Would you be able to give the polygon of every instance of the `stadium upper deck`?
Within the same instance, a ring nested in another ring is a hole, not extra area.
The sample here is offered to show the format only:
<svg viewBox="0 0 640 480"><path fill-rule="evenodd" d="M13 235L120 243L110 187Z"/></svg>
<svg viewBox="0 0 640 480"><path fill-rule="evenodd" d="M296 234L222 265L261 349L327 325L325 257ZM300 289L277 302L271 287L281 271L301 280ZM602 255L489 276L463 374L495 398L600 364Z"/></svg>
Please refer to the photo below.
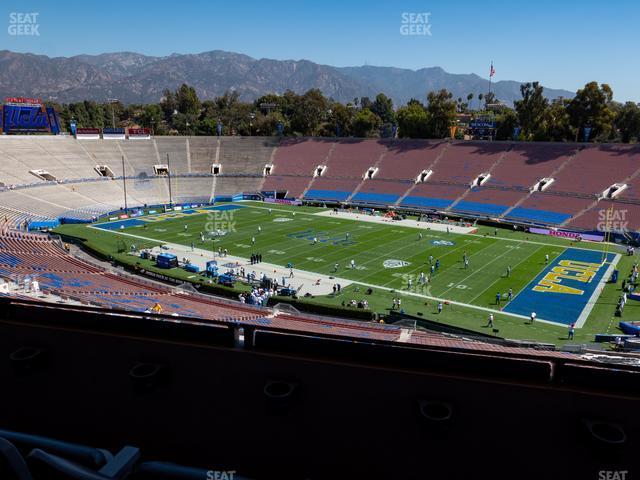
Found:
<svg viewBox="0 0 640 480"><path fill-rule="evenodd" d="M290 198L409 208L554 226L569 226L585 230L596 230L603 205L629 211L628 228L640 228L640 218L634 215L640 200L636 192L640 174L640 147L632 145L602 145L423 141L419 140L291 139L256 137L157 137L146 140L83 140L59 136L1 136L0 141L0 213L13 224L28 219L36 220L69 217L86 219L124 207L123 183L114 179L127 175L127 206L176 203L205 202L249 192L277 192ZM172 178L166 176L167 164Z"/></svg>

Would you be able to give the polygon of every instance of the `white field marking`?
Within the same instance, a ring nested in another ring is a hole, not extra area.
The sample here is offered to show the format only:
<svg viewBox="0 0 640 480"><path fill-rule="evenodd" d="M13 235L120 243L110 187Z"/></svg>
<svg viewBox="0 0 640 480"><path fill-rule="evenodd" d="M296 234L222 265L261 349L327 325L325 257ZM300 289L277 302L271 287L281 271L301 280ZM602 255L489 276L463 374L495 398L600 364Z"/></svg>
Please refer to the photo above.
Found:
<svg viewBox="0 0 640 480"><path fill-rule="evenodd" d="M582 250L597 251L601 250L581 247L574 245L565 245L553 243L549 243L538 241L513 239L496 236L489 236L488 234L474 233L468 233L465 235L481 237L489 237L501 241L524 243L562 248L563 249L570 248L574 248ZM271 208L273 212L280 212L288 214L296 213L296 215L307 216L311 216L328 215L327 212L332 213L332 210L327 209L322 212L315 213L303 212L295 212L288 210L277 208ZM245 208L254 209L269 210L270 208L256 205L254 201L246 200L248 201L233 202L243 204ZM615 248L622 248L618 245L609 241L608 246ZM313 218L298 218L304 221L313 221ZM167 212L148 215L145 217L162 215ZM403 224L402 227L413 228L421 228ZM599 245L608 245L604 242L600 242ZM103 222L100 224L112 223L112 221L107 222ZM197 216L202 214L195 214L192 216ZM388 222L379 222L381 223L388 224ZM172 220L172 218L168 218L165 220ZM434 224L438 226L443 224ZM466 227L457 227L461 229ZM538 234L529 234L533 236ZM413 222L419 223L416 221L408 221ZM446 226L443 231L446 231ZM224 205L229 203L222 203ZM114 220L114 222L121 220Z"/></svg>
<svg viewBox="0 0 640 480"><path fill-rule="evenodd" d="M458 246L454 248L450 249L444 254L439 256L438 259L442 259L466 247L468 242L469 241L465 240ZM416 266L407 272L405 272L401 275L410 275L420 270L424 270L430 268L422 263L416 262ZM484 250L494 245L494 243L490 243L474 253L473 255L477 255ZM455 263L449 267L441 272L438 276L441 277L448 273ZM405 248L407 248L404 245L402 248L395 250L389 253L394 253ZM386 286L391 284L394 281L392 280L381 285ZM364 262L367 264L372 262L373 261ZM368 275L365 279L370 277Z"/></svg>
<svg viewBox="0 0 640 480"><path fill-rule="evenodd" d="M537 245L541 245L565 249L570 248L574 248L580 250L597 251L601 252L601 250L581 247L574 245L567 245L552 243L548 243L539 241L525 240L498 237L477 233L471 233L467 235L474 236L492 238L496 240L502 241L524 243L532 244ZM612 243L608 243L609 247L621 248L619 245ZM604 242L600 242L599 245L608 245ZM532 235L537 235L535 234L529 234Z"/></svg>
<svg viewBox="0 0 640 480"><path fill-rule="evenodd" d="M510 303L512 303L517 298L519 294L526 291L529 287L541 273L543 273L546 268L559 256L563 253L564 253L564 251L559 253L558 254L555 258L550 258L549 263L544 265L543 267L539 272L532 276L531 280L518 292L515 294ZM536 318L537 322L538 318Z"/></svg>
<svg viewBox="0 0 640 480"><path fill-rule="evenodd" d="M496 313L516 318L530 319L528 316L521 315L465 303L437 297L404 291L400 291L399 293L415 296L422 298L445 302L477 310ZM520 240L486 236L490 238L507 241L554 247L563 249L572 248L591 251L595 250L577 247L566 247L556 244L550 244L542 242L535 242L527 240ZM88 228L95 228L102 232L109 232L125 236L166 244L168 243L161 240L135 235L119 231L101 229L91 224ZM386 291L397 291L398 289L389 287L371 284L356 280L338 279L345 285L356 283L373 288L379 288ZM566 326L565 324L561 324L543 319L537 317L536 322L549 324L555 326ZM303 212L295 212L299 215L304 215L313 216L318 214ZM524 291L533 282L539 273L537 273L521 292ZM463 247L462 246L451 250L441 257L443 257ZM248 206L245 208L255 208L267 210L267 207ZM468 234L471 236L485 237L483 235L477 234ZM426 290L430 292L431 285L429 285ZM376 259L364 263L367 264L379 259ZM314 275L324 276L325 275L314 273ZM305 220L313 221L313 219L300 219ZM291 212L286 210L278 210L285 212ZM513 301L520 292L514 296ZM188 248L181 245L180 248Z"/></svg>
<svg viewBox="0 0 640 480"><path fill-rule="evenodd" d="M308 292L314 295L327 295L332 293L332 285L339 282L344 288L354 283L353 280L346 279L304 270L294 269L295 277L289 281L292 283L300 281L302 285L299 293L303 294ZM282 276L289 280L289 275L290 269L282 266L264 262L259 264L249 265L249 259L232 255L223 258L228 263L233 263L237 262L246 269L247 272L254 271L259 274L264 272L267 276L273 277L279 280ZM204 269L206 260L212 258L212 252L207 250L197 248L193 251L184 245L167 242L160 242L169 249L167 251L175 254L180 258L184 257L189 259L191 263L199 266ZM115 231L110 231L114 234L144 240L157 241L152 239L141 236L123 232ZM161 251L157 246L153 251ZM320 285L316 284L317 280L320 280Z"/></svg>
<svg viewBox="0 0 640 480"><path fill-rule="evenodd" d="M594 290L585 307L578 318L575 325L576 328L582 328L594 307L596 302L604 287L604 285L610 277L613 270L621 258L621 254L616 254L613 260L612 260L600 281Z"/></svg>
<svg viewBox="0 0 640 480"><path fill-rule="evenodd" d="M504 256L508 253L512 253L511 252L508 248L505 252L497 256L487 263L485 263L483 267L481 267L473 272L469 275L461 280L458 284L464 284L465 281L478 273L482 272L486 267ZM451 287L440 294L444 295L448 292L455 287Z"/></svg>
<svg viewBox="0 0 640 480"><path fill-rule="evenodd" d="M463 244L447 251L444 255L439 256L438 259L444 258L451 254L464 248L468 245L462 241ZM420 269L431 268L426 266L422 264L416 268L412 268L409 272L405 272L405 274L412 274ZM469 257L471 257L478 254L484 250L495 245L494 243L490 243L479 250L474 253ZM438 277L442 277L449 272L457 262L456 262L450 266L446 269L444 269ZM393 282L393 281L386 282L383 286L386 286ZM435 261L435 255L434 258Z"/></svg>
<svg viewBox="0 0 640 480"><path fill-rule="evenodd" d="M492 286L503 278L501 275L498 279L497 279L490 285L479 294L477 296L470 300L470 304L471 303L481 296L492 287ZM519 265L530 258L538 252L542 247L543 246L540 246L530 255L524 258L519 262L512 267L512 272ZM515 297L512 297L512 301Z"/></svg>
<svg viewBox="0 0 640 480"><path fill-rule="evenodd" d="M392 255L396 252L406 249L406 243L403 243L401 247L385 253L371 260L361 263L363 265L371 263L380 260L380 256L387 255ZM392 232L381 232L378 238L380 240L387 237L391 237L390 242L391 243L399 242L403 240L393 236ZM348 253L348 254L335 259L334 263L341 263L345 261L353 258L353 253ZM293 243L291 247L283 248L287 251L292 250L297 250L299 245ZM329 246L327 245L320 245L320 247ZM350 232L349 231L345 231L345 234Z"/></svg>
<svg viewBox="0 0 640 480"><path fill-rule="evenodd" d="M402 247L393 250L389 252L388 251L386 256L393 257L396 252L407 249L406 242ZM460 249L465 247L467 245L461 245L458 247L456 247L450 250L439 258L443 258L450 254L451 254ZM380 257L375 257L377 258L361 263L361 265L366 265L380 260ZM419 270L422 266L411 269L409 272L403 272L406 274L410 274L414 272ZM393 280L382 285L383 286L389 285ZM490 244L480 250L482 250L494 244ZM367 276L363 278L368 278Z"/></svg>
<svg viewBox="0 0 640 480"><path fill-rule="evenodd" d="M277 247L281 250L287 253L291 251L296 252L300 249L300 244L296 242L292 242L290 247ZM378 239L380 240L389 237L390 242L394 242L394 238L395 238L391 232L381 232ZM349 260L353 257L352 253L336 258L334 262L341 263L345 260ZM301 213L306 216L307 214L308 218L300 218L300 220L317 221L317 218L313 218L315 214ZM350 227L349 222L341 222L341 226L346 227ZM323 248L331 245L320 243L317 247ZM341 228L338 233L344 232L346 234L350 232ZM262 207L258 207L246 206L246 208L264 208ZM239 230L239 232L244 232L244 228ZM268 233L273 233L271 229ZM296 215L295 220L299 219ZM401 249L406 247L404 245Z"/></svg>
<svg viewBox="0 0 640 480"><path fill-rule="evenodd" d="M420 294L415 292L400 290L395 288L383 287L377 285L365 283L359 281L355 281L354 284L360 285L371 288L375 290L376 288L394 293L398 295L407 295L445 303L446 301L450 304L468 308L485 312L490 312L495 314L528 320L528 316L503 311L475 305L472 305L461 302L435 297L430 295ZM543 320L538 320L543 323L548 323L557 326L560 324Z"/></svg>
<svg viewBox="0 0 640 480"><path fill-rule="evenodd" d="M567 245L530 240L524 240L508 238L504 238L499 236L491 236L479 233L466 233L467 236L488 237L501 241L524 243L554 247L565 249L568 248L573 248L592 251L597 249L586 248L574 245ZM299 215L322 216L329 216L329 214L333 215L332 210L327 210L318 213L300 212L295 212ZM614 243L609 242L609 246L616 248L620 248L620 246ZM265 209L267 208L253 205L248 205L247 208L261 208ZM417 227L410 225L406 225L402 224L403 227L414 228L418 228L422 229L422 227ZM354 215L359 215L362 217L369 217L371 216L360 214L351 214ZM442 231L446 231L446 225L442 224L434 224L437 225L445 225ZM391 225L400 225L400 222L395 222ZM427 222L418 222L412 220L408 222L423 223ZM388 222L375 222L388 225ZM473 230L476 228L466 227L456 227L459 228L470 228ZM290 213L290 210L279 210L281 211ZM450 226L451 233L455 233L451 229L456 226ZM600 242L599 244L605 246L606 242ZM344 215L343 218L348 218L351 220L355 220ZM360 218L357 220L364 220L364 218ZM538 234L529 234L533 236Z"/></svg>
<svg viewBox="0 0 640 480"><path fill-rule="evenodd" d="M507 238L496 236L491 236L479 233L468 233L465 235L484 238L485 237L501 241L524 243L536 245L541 245L560 248L563 249L570 248L574 248L582 250L596 251L600 251L600 250L581 247L574 245L566 245L554 243L550 243L538 241ZM315 216L329 216L330 212L332 215L332 210L327 209L322 212L315 213L303 212L294 212L298 215ZM252 208L268 210L268 207L263 207L255 205L250 201L246 201L250 204L245 206L245 208ZM615 248L621 248L618 244L608 242L608 245ZM275 211L285 212L291 214L292 210L272 209ZM402 224L403 227L414 228L423 228ZM313 219L305 218L301 218L301 220L308 221L313 221ZM387 222L377 222L388 225L390 224ZM605 242L601 242L600 245L607 245ZM395 221L392 225L399 225ZM407 220L407 222L420 222ZM235 202L239 204L244 202ZM353 221L355 219L347 218ZM446 233L446 224L444 230ZM533 236L538 234L529 234ZM346 215L343 218L347 219ZM444 225L442 224L434 224L437 225ZM466 228L464 227L456 227L459 228ZM360 215L364 217L366 215Z"/></svg>
<svg viewBox="0 0 640 480"><path fill-rule="evenodd" d="M296 280L304 276L313 279L322 278L328 280L325 284L332 283L339 283L344 287L354 284L404 295L408 295L435 301L446 302L455 305L485 312L489 312L515 318L528 319L528 317L523 315L510 313L493 309L440 298L411 292L399 291L397 289L341 278L295 269ZM191 252L189 247L183 245L164 242L159 242L179 252L184 252L184 256L188 258L192 256L191 260L194 264L198 254L202 255L211 256L211 252L206 250L196 249L195 252ZM289 270L281 266L265 263L255 265L249 267L258 271L264 269L268 274L272 274L274 269L281 269L288 278ZM145 237L124 232L100 229L94 226L88 226L103 232L109 232L113 234L150 241L158 242L158 240ZM236 259L246 262L248 260L230 255L227 257L230 262ZM542 323L548 323L558 326L553 322L548 322L544 320L536 320ZM326 292L315 292L315 294L329 294L330 290Z"/></svg>

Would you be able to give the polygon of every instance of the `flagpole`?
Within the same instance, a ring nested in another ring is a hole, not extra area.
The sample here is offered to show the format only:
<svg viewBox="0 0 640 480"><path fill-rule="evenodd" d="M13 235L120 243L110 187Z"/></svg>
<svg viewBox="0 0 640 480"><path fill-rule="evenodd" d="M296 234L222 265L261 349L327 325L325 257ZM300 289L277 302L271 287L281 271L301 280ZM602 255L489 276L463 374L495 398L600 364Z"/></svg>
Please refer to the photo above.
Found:
<svg viewBox="0 0 640 480"><path fill-rule="evenodd" d="M490 73L489 84L489 96L490 98L491 91L493 71L493 62L491 61Z"/></svg>

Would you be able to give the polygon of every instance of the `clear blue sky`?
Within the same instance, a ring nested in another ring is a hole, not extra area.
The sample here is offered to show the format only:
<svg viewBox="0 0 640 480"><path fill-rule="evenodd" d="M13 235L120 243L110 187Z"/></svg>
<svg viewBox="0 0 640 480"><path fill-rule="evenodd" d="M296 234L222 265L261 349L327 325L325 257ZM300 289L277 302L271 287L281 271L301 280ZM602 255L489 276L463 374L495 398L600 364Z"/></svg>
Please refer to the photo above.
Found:
<svg viewBox="0 0 640 480"><path fill-rule="evenodd" d="M144 0L66 1L4 0L0 6L4 29L0 42L0 48L56 56L68 56L83 53L93 54L126 50L152 55L166 55L172 53L195 53L217 49L239 52L258 58L307 59L320 63L341 66L369 64L417 69L430 66L440 66L452 73L476 73L487 78L490 60L494 61L496 72L495 80L538 80L548 87L575 90L591 80L610 83L617 101L640 101L640 63L637 46L640 5L639 0L611 0L606 2L591 0L503 0L458 1L368 0L330 0L148 1ZM7 30L10 12L38 12L40 37L9 36ZM404 36L399 33L403 12L430 12L431 36Z"/></svg>

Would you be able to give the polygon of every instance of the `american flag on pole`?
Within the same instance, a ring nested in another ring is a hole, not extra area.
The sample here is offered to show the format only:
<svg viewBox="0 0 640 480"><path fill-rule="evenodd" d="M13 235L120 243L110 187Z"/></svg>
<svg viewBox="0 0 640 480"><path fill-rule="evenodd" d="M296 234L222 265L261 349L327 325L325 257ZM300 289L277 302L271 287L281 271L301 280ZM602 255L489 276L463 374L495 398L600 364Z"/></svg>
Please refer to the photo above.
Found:
<svg viewBox="0 0 640 480"><path fill-rule="evenodd" d="M488 76L493 77L495 74L495 70L493 66L493 64L491 61L490 71L490 75Z"/></svg>

